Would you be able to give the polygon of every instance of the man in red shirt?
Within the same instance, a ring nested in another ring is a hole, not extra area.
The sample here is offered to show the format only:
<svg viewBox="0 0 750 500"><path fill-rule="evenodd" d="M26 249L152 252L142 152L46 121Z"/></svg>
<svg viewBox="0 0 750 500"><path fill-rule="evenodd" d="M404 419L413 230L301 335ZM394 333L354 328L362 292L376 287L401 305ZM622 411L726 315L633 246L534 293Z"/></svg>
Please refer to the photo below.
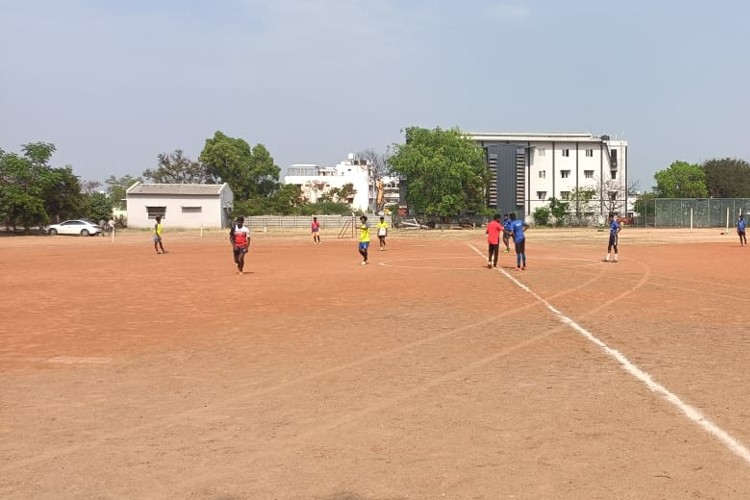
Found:
<svg viewBox="0 0 750 500"><path fill-rule="evenodd" d="M244 225L244 217L238 217L230 232L230 242L232 243L234 256L234 260L237 266L238 272L240 275L244 273L244 267L245 255L248 251L250 243L250 231L248 227Z"/></svg>
<svg viewBox="0 0 750 500"><path fill-rule="evenodd" d="M486 233L488 236L488 262L487 267L490 268L497 267L498 256L499 252L500 236L504 229L500 221L502 217L497 213L487 226Z"/></svg>

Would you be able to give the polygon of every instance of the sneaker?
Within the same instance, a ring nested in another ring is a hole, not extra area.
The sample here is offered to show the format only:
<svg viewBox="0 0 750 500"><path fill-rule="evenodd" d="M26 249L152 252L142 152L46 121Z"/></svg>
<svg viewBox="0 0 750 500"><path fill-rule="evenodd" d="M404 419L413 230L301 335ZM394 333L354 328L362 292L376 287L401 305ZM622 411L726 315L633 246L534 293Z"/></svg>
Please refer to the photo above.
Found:
<svg viewBox="0 0 750 500"><path fill-rule="evenodd" d="M492 268L492 264L490 263L488 263L487 266L487 268Z"/></svg>
<svg viewBox="0 0 750 500"><path fill-rule="evenodd" d="M360 264L363 266L367 265L368 263L365 261L364 261Z"/></svg>
<svg viewBox="0 0 750 500"><path fill-rule="evenodd" d="M524 266L520 269L522 270L526 270L526 266Z"/></svg>
<svg viewBox="0 0 750 500"><path fill-rule="evenodd" d="M517 271L521 271L521 269L522 268L518 267L514 269Z"/></svg>
<svg viewBox="0 0 750 500"><path fill-rule="evenodd" d="M507 249L503 250L503 253L509 253L510 251L510 250L506 248Z"/></svg>

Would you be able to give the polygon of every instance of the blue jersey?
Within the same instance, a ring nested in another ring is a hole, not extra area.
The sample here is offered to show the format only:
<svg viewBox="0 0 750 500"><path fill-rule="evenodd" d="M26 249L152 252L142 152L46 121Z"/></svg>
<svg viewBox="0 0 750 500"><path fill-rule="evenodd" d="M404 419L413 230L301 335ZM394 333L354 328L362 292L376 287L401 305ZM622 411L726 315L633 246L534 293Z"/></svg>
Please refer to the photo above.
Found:
<svg viewBox="0 0 750 500"><path fill-rule="evenodd" d="M503 221L503 227L504 231L508 232L509 234L512 230L512 222L508 219L507 219Z"/></svg>
<svg viewBox="0 0 750 500"><path fill-rule="evenodd" d="M519 243L525 240L524 225L523 221L517 220L511 222L511 231L514 238L514 242Z"/></svg>
<svg viewBox="0 0 750 500"><path fill-rule="evenodd" d="M745 231L746 226L746 222L743 217L742 219L739 219L737 223L737 230L740 231Z"/></svg>
<svg viewBox="0 0 750 500"><path fill-rule="evenodd" d="M618 232L620 228L620 224L615 220L610 221L610 235L617 235Z"/></svg>

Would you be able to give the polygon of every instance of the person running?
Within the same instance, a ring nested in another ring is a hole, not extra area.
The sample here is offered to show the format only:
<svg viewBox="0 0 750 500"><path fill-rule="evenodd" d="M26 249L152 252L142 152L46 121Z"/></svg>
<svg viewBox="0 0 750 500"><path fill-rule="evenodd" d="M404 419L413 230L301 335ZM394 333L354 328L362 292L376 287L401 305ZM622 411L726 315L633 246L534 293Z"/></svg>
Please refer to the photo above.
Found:
<svg viewBox="0 0 750 500"><path fill-rule="evenodd" d="M746 222L743 215L740 215L737 222L737 233L740 240L741 246L747 246L746 233Z"/></svg>
<svg viewBox="0 0 750 500"><path fill-rule="evenodd" d="M358 245L359 253L363 258L361 265L366 266L368 263L368 250L370 239L369 229L369 225L367 222L367 217L363 215L360 219L361 224L359 230L360 230L359 247Z"/></svg>
<svg viewBox="0 0 750 500"><path fill-rule="evenodd" d="M163 246L162 239L162 234L163 228L161 222L161 216L156 216L155 218L156 222L154 228L154 237L153 235L154 247L157 254L161 253L165 254L166 252Z"/></svg>
<svg viewBox="0 0 750 500"><path fill-rule="evenodd" d="M487 267L490 268L497 267L498 258L500 241L500 234L505 232L500 221L501 218L499 214L495 214L493 220L488 223L486 230L488 246L488 260Z"/></svg>
<svg viewBox="0 0 750 500"><path fill-rule="evenodd" d="M614 214L610 212L608 219L608 223L610 230L609 237L608 250L604 262L610 262L610 258L613 248L614 250L614 257L613 262L616 263L618 262L618 243L619 233L621 229L620 225L617 221Z"/></svg>
<svg viewBox="0 0 750 500"><path fill-rule="evenodd" d="M517 265L515 271L526 270L525 236L525 231L529 228L528 224L516 219L516 214L512 212L509 216L511 222L510 226L515 248Z"/></svg>
<svg viewBox="0 0 750 500"><path fill-rule="evenodd" d="M377 234L379 241L379 251L386 251L386 240L388 229L388 225L385 221L384 216L380 216L379 222L377 225Z"/></svg>
<svg viewBox="0 0 750 500"><path fill-rule="evenodd" d="M313 217L313 220L311 224L311 231L313 238L314 243L316 244L320 244L320 224L317 219L317 217Z"/></svg>
<svg viewBox="0 0 750 500"><path fill-rule="evenodd" d="M239 275L244 274L244 266L245 256L248 251L250 243L250 231L248 227L244 226L244 217L238 217L235 224L231 227L229 239L233 247L234 262L236 263Z"/></svg>
<svg viewBox="0 0 750 500"><path fill-rule="evenodd" d="M509 244L511 233L511 222L507 213L503 215L503 232L502 237L503 243L505 247L504 253L510 253Z"/></svg>

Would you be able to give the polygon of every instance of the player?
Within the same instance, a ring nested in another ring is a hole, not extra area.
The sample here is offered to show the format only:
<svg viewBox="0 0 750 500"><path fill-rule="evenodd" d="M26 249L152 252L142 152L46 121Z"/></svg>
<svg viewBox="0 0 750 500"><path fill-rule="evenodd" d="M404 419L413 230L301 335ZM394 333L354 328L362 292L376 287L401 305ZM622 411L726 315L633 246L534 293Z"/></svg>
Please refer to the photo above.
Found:
<svg viewBox="0 0 750 500"><path fill-rule="evenodd" d="M510 253L509 244L511 233L511 222L507 213L503 215L503 232L502 237L503 243L505 247L504 253Z"/></svg>
<svg viewBox="0 0 750 500"><path fill-rule="evenodd" d="M360 226L360 232L359 245L358 247L360 255L362 255L363 259L361 265L365 266L368 265L368 250L370 238L369 229L369 225L367 222L367 217L363 215L360 218L361 225Z"/></svg>
<svg viewBox="0 0 750 500"><path fill-rule="evenodd" d="M156 216L155 218L156 222L154 228L154 237L153 235L154 247L157 254L161 253L166 254L167 253L163 247L162 238L162 232L163 230L161 222L161 216Z"/></svg>
<svg viewBox="0 0 750 500"><path fill-rule="evenodd" d="M516 271L526 270L525 236L525 231L529 228L528 224L516 219L516 214L512 212L509 216L511 222L510 226L515 248L517 265L516 267Z"/></svg>
<svg viewBox="0 0 750 500"><path fill-rule="evenodd" d="M610 230L608 248L608 252L603 262L610 262L610 258L612 250L614 249L614 257L613 262L616 263L618 262L618 243L619 233L621 229L620 225L615 218L614 214L610 213L608 218L608 222Z"/></svg>
<svg viewBox="0 0 750 500"><path fill-rule="evenodd" d="M320 244L320 224L317 219L317 217L313 217L313 220L311 224L311 231L313 238L314 244Z"/></svg>
<svg viewBox="0 0 750 500"><path fill-rule="evenodd" d="M739 236L741 246L747 246L746 233L746 222L743 215L740 215L737 222L737 233Z"/></svg>
<svg viewBox="0 0 750 500"><path fill-rule="evenodd" d="M377 234L379 241L379 251L386 251L386 240L388 228L388 224L385 221L384 216L380 216L379 222L377 225Z"/></svg>
<svg viewBox="0 0 750 500"><path fill-rule="evenodd" d="M500 234L505 232L500 222L501 216L497 213L492 220L488 224L486 230L488 245L488 260L487 267L490 268L497 267L500 239Z"/></svg>
<svg viewBox="0 0 750 500"><path fill-rule="evenodd" d="M248 227L244 226L244 217L238 217L236 220L236 224L233 225L229 237L233 247L234 260L237 266L238 271L238 275L244 274L244 266L245 256L248 251L250 243L250 231Z"/></svg>

